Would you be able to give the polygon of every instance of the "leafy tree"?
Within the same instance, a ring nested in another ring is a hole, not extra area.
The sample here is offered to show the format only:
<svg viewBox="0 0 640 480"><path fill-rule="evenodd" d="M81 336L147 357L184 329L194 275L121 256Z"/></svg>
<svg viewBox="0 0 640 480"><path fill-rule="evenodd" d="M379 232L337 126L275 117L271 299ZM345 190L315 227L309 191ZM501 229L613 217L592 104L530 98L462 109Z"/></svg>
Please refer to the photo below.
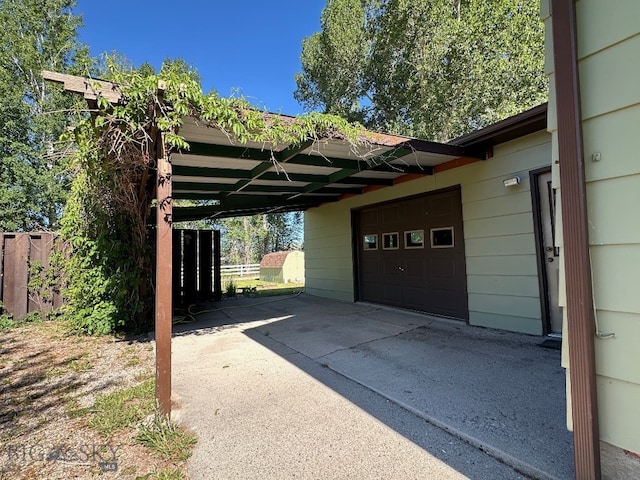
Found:
<svg viewBox="0 0 640 480"><path fill-rule="evenodd" d="M217 222L216 227L222 229L222 254L225 264L243 264L258 263L266 253L285 250L301 248L302 244L301 232L302 222L302 212L291 212L287 213L268 214L224 219Z"/></svg>
<svg viewBox="0 0 640 480"><path fill-rule="evenodd" d="M69 181L64 154L59 148L58 138L68 123L70 109L76 100L63 95L61 87L44 83L41 73L44 69L70 73L86 72L91 64L87 48L77 42L76 31L81 25L81 18L72 14L74 0L0 0L0 43L3 47L0 51L0 185L0 230L29 230L39 228L56 228L66 196Z"/></svg>
<svg viewBox="0 0 640 480"><path fill-rule="evenodd" d="M328 0L321 19L322 31L304 39L301 56L302 72L296 75L297 89L293 96L308 109L320 109L361 121L370 128L444 141L519 112L545 101L547 97L547 81L543 71L543 28L538 15L538 2L534 0Z"/></svg>

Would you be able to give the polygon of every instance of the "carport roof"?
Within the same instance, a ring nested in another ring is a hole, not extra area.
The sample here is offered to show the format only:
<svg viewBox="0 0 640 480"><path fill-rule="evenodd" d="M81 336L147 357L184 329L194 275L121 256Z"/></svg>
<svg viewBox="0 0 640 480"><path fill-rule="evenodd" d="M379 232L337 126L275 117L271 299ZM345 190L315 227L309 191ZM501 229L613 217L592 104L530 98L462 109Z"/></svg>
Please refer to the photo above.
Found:
<svg viewBox="0 0 640 480"><path fill-rule="evenodd" d="M173 171L173 199L212 200L214 204L191 207L174 207L172 220L177 221L303 210L369 191L488 158L492 155L493 145L544 129L546 125L547 104L543 104L520 114L445 144L392 135L369 132L365 134L369 147L366 152L353 152L353 146L342 140L328 139L309 141L301 145L288 145L272 151L260 144L250 143L238 145L220 130L213 129L191 117L186 117L180 133L190 145L190 151L172 153L171 160Z"/></svg>
<svg viewBox="0 0 640 480"><path fill-rule="evenodd" d="M185 117L179 133L190 146L189 150L173 152L170 158L172 166L172 198L176 200L200 200L202 205L186 207L174 205L172 218L174 222L207 218L217 218L303 210L423 176L491 157L492 145L529 133L540 130L546 126L546 104L445 144L367 131L363 136L368 146L357 152L349 142L337 139L313 139L298 145L283 145L273 150L260 143L240 144L224 132L190 116ZM91 103L101 94L113 102L119 101L120 95L117 85L53 72L43 72L44 78L62 83L67 90L82 94ZM294 122L295 118L279 115L286 122Z"/></svg>
<svg viewBox="0 0 640 480"><path fill-rule="evenodd" d="M462 158L475 159L484 158L475 150L456 145L422 141L406 137L366 132L367 148L358 153L347 141L332 139L309 140L300 145L286 145L272 151L257 143L237 144L220 130L211 128L192 117L185 117L180 133L190 145L189 151L171 153L173 194L173 199L212 200L213 204L194 207L174 207L173 221L235 216L301 210L342 199L349 195L362 194L370 189L393 185L408 176L431 175L438 166Z"/></svg>

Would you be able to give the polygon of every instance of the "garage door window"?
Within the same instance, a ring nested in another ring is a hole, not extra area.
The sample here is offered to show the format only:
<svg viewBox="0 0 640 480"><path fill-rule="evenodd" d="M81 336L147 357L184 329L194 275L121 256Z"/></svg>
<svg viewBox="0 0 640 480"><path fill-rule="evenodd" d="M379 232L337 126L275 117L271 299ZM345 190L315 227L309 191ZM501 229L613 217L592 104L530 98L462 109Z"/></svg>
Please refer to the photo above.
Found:
<svg viewBox="0 0 640 480"><path fill-rule="evenodd" d="M408 249L424 248L424 230L414 230L410 231L405 231L405 248Z"/></svg>
<svg viewBox="0 0 640 480"><path fill-rule="evenodd" d="M446 227L444 228L435 228L430 230L431 248L454 248L454 234L453 227Z"/></svg>
<svg viewBox="0 0 640 480"><path fill-rule="evenodd" d="M398 232L393 232L391 233L384 233L382 237L383 239L383 247L382 245L383 250L395 250L399 248L399 236Z"/></svg>
<svg viewBox="0 0 640 480"><path fill-rule="evenodd" d="M368 235L364 235L363 238L364 244L363 242L364 248L364 250L377 250L378 248L378 235L376 234L370 234Z"/></svg>

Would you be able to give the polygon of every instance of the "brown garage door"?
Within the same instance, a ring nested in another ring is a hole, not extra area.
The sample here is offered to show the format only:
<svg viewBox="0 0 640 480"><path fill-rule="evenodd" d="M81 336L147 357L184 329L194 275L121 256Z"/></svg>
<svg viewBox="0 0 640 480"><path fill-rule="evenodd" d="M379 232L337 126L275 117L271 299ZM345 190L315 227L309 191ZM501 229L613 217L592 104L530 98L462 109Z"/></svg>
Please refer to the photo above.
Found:
<svg viewBox="0 0 640 480"><path fill-rule="evenodd" d="M357 260L357 295L359 300L421 311L461 319L468 319L464 246L460 186L415 197L411 197L354 211L354 226Z"/></svg>

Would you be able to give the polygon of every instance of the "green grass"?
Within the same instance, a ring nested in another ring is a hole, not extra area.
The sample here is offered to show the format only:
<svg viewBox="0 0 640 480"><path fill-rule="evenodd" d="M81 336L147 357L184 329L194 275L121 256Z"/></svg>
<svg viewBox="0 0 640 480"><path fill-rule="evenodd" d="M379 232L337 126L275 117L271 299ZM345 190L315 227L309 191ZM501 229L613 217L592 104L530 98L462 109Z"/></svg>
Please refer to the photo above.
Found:
<svg viewBox="0 0 640 480"><path fill-rule="evenodd" d="M197 441L195 435L184 431L173 422L170 418L156 410L152 418L139 426L138 433L136 437L136 441L150 449L163 458L167 460L178 461L186 461L191 455L193 447Z"/></svg>
<svg viewBox="0 0 640 480"><path fill-rule="evenodd" d="M286 295L298 293L304 289L304 283L285 283L269 282L261 280L249 279L241 279L236 281L236 289L240 291L244 289L246 290L251 289L253 290L246 294L252 297L266 297L280 295Z"/></svg>
<svg viewBox="0 0 640 480"><path fill-rule="evenodd" d="M133 428L154 411L155 401L155 382L152 378L139 385L104 395L98 396L92 410L93 414L88 426L95 429L100 435L107 437L119 430L129 427Z"/></svg>
<svg viewBox="0 0 640 480"><path fill-rule="evenodd" d="M75 398L70 398L68 397L64 399L65 405L65 411L66 415L70 418L78 418L83 417L91 412L91 409L87 407L81 407L77 399Z"/></svg>
<svg viewBox="0 0 640 480"><path fill-rule="evenodd" d="M138 476L134 478L137 480L183 480L186 478L179 468L167 468L155 473L151 472L143 476ZM1 476L0 480L2 480Z"/></svg>

